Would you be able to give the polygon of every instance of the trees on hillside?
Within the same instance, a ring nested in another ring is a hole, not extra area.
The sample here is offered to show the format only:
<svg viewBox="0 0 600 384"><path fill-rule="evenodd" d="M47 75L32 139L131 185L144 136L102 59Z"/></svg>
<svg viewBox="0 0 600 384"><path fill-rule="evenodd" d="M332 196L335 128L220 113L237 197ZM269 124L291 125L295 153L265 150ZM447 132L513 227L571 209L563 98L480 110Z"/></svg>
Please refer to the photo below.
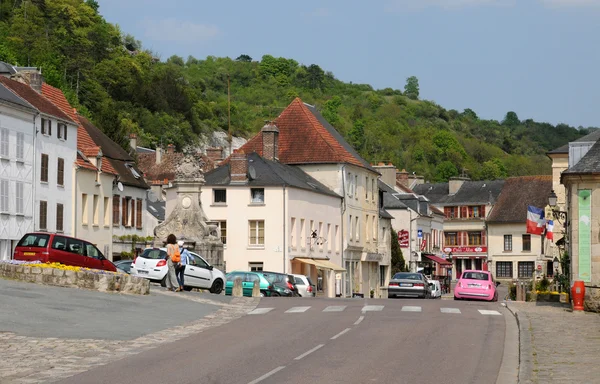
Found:
<svg viewBox="0 0 600 384"><path fill-rule="evenodd" d="M406 79L406 83L404 88L405 90L405 95L409 98L413 100L418 100L419 96L419 82L416 76L411 76Z"/></svg>

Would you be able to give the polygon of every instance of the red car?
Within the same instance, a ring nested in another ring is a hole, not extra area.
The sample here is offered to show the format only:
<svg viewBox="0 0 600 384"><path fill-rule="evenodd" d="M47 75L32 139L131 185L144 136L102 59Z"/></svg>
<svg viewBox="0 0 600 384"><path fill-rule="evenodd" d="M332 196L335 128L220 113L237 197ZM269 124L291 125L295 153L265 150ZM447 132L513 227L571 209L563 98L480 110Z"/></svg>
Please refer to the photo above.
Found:
<svg viewBox="0 0 600 384"><path fill-rule="evenodd" d="M462 274L456 285L454 292L454 300L467 299L474 299L490 301L498 301L498 294L496 288L500 283L495 282L491 273L487 271L465 270Z"/></svg>
<svg viewBox="0 0 600 384"><path fill-rule="evenodd" d="M84 267L92 269L98 269L116 272L117 268L112 262L105 258L95 245L87 241L59 234L41 232L37 233L29 233L23 236L15 248L14 255L14 260L31 261L40 261L44 263L48 263L57 262L66 265Z"/></svg>

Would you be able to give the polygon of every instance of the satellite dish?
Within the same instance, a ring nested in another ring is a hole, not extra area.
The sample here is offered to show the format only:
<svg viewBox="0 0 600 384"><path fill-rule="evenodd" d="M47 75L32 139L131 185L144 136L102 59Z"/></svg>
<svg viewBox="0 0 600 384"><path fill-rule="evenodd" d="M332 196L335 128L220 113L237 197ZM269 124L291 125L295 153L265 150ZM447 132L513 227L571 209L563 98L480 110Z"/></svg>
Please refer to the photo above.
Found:
<svg viewBox="0 0 600 384"><path fill-rule="evenodd" d="M156 195L153 191L149 190L147 193L147 198L150 202L154 203L158 201L158 197Z"/></svg>
<svg viewBox="0 0 600 384"><path fill-rule="evenodd" d="M124 188L122 183L120 182L118 182L117 185L117 189L121 192L123 192Z"/></svg>
<svg viewBox="0 0 600 384"><path fill-rule="evenodd" d="M251 180L252 179L256 179L256 171L254 167L253 166L249 166L248 171Z"/></svg>

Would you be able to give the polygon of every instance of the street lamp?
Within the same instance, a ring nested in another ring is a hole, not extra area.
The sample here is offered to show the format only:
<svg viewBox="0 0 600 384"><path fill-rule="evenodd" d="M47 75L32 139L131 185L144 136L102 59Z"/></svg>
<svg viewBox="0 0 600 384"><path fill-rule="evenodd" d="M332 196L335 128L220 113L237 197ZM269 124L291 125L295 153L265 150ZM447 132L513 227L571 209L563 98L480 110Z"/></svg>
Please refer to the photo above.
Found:
<svg viewBox="0 0 600 384"><path fill-rule="evenodd" d="M552 208L552 212L554 219L558 220L561 224L565 223L566 225L567 221L567 212L556 209L557 205L557 196L553 190L552 189L548 197L548 203L551 208Z"/></svg>
<svg viewBox="0 0 600 384"><path fill-rule="evenodd" d="M554 276L556 276L558 275L559 261L557 257L555 256L553 260L553 264L554 272L555 270Z"/></svg>

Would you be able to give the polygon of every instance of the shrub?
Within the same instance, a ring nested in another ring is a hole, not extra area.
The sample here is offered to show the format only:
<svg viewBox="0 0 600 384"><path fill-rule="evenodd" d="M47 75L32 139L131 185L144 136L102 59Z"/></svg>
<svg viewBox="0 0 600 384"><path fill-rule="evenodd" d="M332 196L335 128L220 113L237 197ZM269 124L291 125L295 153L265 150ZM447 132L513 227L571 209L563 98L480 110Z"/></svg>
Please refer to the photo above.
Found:
<svg viewBox="0 0 600 384"><path fill-rule="evenodd" d="M509 292L510 298L512 301L516 301L516 294L517 288L515 284L511 284L509 288Z"/></svg>
<svg viewBox="0 0 600 384"><path fill-rule="evenodd" d="M550 282L544 274L543 278L536 283L536 291L545 292L547 291L549 286L550 286Z"/></svg>

